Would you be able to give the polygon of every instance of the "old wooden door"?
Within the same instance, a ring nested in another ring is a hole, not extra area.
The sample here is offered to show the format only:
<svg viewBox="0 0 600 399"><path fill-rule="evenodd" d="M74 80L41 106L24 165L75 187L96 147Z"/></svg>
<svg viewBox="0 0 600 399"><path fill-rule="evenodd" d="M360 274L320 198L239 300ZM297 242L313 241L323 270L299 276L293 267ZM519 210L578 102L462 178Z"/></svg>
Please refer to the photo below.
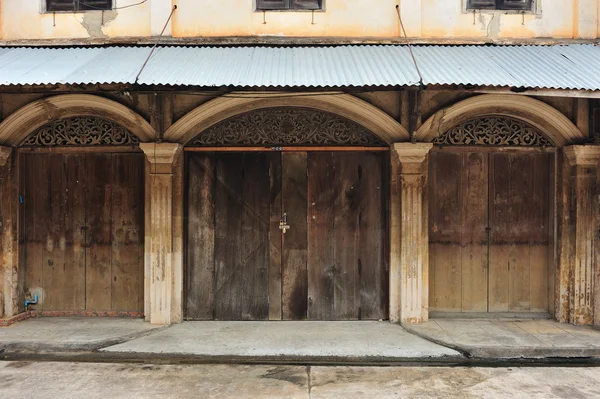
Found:
<svg viewBox="0 0 600 399"><path fill-rule="evenodd" d="M387 317L387 272L385 218L384 156L373 153L347 153L323 152L243 153L189 153L187 157L188 171L188 191L186 313L188 319L251 320L333 320L378 319Z"/></svg>
<svg viewBox="0 0 600 399"><path fill-rule="evenodd" d="M22 177L22 205L23 209L22 232L26 290L40 295L40 302L35 310L52 311L118 311L139 312L143 310L143 192L144 170L143 154L87 154L21 153Z"/></svg>
<svg viewBox="0 0 600 399"><path fill-rule="evenodd" d="M431 151L430 160L429 222L430 245L430 311L435 312L549 312L549 280L551 241L551 173L553 166L553 154L537 152L498 152L444 149Z"/></svg>

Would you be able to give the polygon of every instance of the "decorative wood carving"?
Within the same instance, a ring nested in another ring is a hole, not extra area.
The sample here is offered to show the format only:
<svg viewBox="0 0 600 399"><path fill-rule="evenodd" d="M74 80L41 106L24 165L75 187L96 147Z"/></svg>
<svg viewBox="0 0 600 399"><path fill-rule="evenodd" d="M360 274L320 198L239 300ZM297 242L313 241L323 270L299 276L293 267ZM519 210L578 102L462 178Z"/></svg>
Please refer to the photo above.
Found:
<svg viewBox="0 0 600 399"><path fill-rule="evenodd" d="M433 141L434 144L449 145L473 145L496 146L552 146L553 144L546 138L538 132L536 128L522 121L506 117L491 116L489 117L482 117L465 122L443 134Z"/></svg>
<svg viewBox="0 0 600 399"><path fill-rule="evenodd" d="M52 122L40 128L29 136L21 145L29 147L36 146L50 147L57 146L86 146L109 145L131 145L139 143L139 139L123 127L112 121L107 120L95 117L73 117Z"/></svg>
<svg viewBox="0 0 600 399"><path fill-rule="evenodd" d="M387 146L379 138L360 125L331 113L305 108L294 108L281 107L261 109L241 114L220 122L203 132L190 143L191 147L208 146L244 146L263 145L267 146L298 145L332 145Z"/></svg>

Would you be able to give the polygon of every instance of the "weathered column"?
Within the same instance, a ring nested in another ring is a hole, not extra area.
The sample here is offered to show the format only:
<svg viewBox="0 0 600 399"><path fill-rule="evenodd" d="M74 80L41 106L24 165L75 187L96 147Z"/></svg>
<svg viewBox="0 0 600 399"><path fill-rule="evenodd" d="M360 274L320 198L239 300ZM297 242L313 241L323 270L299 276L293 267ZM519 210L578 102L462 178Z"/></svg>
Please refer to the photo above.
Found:
<svg viewBox="0 0 600 399"><path fill-rule="evenodd" d="M571 269L569 285L571 293L569 306L570 322L577 325L588 325L594 323L594 305L599 309L596 313L600 313L600 297L598 297L598 289L600 285L600 278L595 251L595 242L598 238L596 222L597 213L596 190L597 168L600 157L600 145L575 145L564 148L564 153L572 167L568 202L569 214L569 228L562 232L564 239L568 240L570 249L567 260ZM600 315L596 314L597 319Z"/></svg>
<svg viewBox="0 0 600 399"><path fill-rule="evenodd" d="M183 270L182 253L179 243L182 235L180 218L183 200L178 183L181 177L181 145L169 143L145 143L140 145L148 160L146 178L145 272L145 308L146 320L154 324L165 325L182 322L182 302Z"/></svg>
<svg viewBox="0 0 600 399"><path fill-rule="evenodd" d="M391 203L391 230L390 234L391 250L390 277L390 318L391 322L412 323L420 323L428 320L428 254L429 250L428 233L427 172L427 155L433 144L425 143L397 143L392 146Z"/></svg>
<svg viewBox="0 0 600 399"><path fill-rule="evenodd" d="M0 146L0 319L13 317L19 313L18 274L18 237L17 233L18 219L18 170L15 160L12 156L12 148Z"/></svg>

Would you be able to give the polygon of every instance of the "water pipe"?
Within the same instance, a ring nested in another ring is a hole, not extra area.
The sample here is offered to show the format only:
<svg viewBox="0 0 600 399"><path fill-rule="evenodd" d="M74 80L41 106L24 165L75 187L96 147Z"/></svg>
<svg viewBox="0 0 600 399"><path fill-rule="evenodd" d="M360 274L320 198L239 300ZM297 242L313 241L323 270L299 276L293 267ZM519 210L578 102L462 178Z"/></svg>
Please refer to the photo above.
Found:
<svg viewBox="0 0 600 399"><path fill-rule="evenodd" d="M33 304L37 304L38 302L38 296L39 295L35 294L33 300L25 300L24 304L25 306L25 310L27 310L28 305Z"/></svg>

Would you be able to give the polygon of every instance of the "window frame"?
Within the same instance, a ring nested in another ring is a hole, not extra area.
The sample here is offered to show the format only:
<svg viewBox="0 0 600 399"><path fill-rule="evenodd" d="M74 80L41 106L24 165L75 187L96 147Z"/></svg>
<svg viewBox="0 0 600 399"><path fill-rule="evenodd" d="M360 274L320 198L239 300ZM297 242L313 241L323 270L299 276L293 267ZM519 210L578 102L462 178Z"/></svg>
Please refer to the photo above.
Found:
<svg viewBox="0 0 600 399"><path fill-rule="evenodd" d="M114 10L117 6L117 0L105 0L110 2L110 8L102 9L85 9L63 10L55 10L49 9L48 4L49 0L41 0L41 13L74 13L97 12L101 12Z"/></svg>
<svg viewBox="0 0 600 399"><path fill-rule="evenodd" d="M253 8L254 12L326 12L326 0L315 0L320 2L320 8L313 9L309 8L292 8L290 5L289 8L281 7L283 8L260 8L259 3L262 0L253 0ZM283 0L288 3L294 2L293 0Z"/></svg>
<svg viewBox="0 0 600 399"><path fill-rule="evenodd" d="M463 13L472 13L477 11L482 12L494 12L508 14L539 14L540 10L539 6L540 0L531 0L531 7L526 9L506 8L484 8L470 7L469 4L471 0L463 0ZM504 0L495 0L497 4L498 3Z"/></svg>

